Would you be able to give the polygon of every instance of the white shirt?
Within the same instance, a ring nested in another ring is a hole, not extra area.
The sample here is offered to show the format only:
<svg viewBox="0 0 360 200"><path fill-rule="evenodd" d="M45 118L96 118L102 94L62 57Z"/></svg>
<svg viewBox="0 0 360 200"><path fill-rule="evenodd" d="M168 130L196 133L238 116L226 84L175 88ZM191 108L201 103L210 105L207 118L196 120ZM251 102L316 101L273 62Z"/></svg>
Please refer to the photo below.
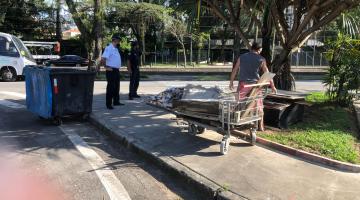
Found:
<svg viewBox="0 0 360 200"><path fill-rule="evenodd" d="M101 57L106 59L106 66L108 66L112 68L120 68L121 66L121 57L117 48L115 48L113 44L109 44L105 49Z"/></svg>

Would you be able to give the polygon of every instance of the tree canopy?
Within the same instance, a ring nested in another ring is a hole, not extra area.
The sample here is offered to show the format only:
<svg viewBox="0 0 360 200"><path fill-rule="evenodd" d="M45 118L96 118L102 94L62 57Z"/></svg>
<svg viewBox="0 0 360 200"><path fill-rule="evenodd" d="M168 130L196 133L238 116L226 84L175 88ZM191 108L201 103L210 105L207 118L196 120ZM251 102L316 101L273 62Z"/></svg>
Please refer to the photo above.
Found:
<svg viewBox="0 0 360 200"><path fill-rule="evenodd" d="M42 0L30 0L26 1L22 0L2 0L0 3L0 31L9 33L21 36L25 39L37 39L52 38L54 34L55 30L55 21L53 17L53 9Z"/></svg>

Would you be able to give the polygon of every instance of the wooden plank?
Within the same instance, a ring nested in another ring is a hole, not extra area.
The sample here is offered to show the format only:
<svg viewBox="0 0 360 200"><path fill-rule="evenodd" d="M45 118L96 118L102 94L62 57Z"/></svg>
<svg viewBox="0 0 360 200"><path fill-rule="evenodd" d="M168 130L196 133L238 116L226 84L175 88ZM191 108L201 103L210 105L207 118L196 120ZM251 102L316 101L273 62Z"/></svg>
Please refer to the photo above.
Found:
<svg viewBox="0 0 360 200"><path fill-rule="evenodd" d="M280 99L289 100L305 100L305 97L291 95L283 94L268 94L267 97L268 98Z"/></svg>
<svg viewBox="0 0 360 200"><path fill-rule="evenodd" d="M262 75L258 82L258 84L269 83L275 75L275 74L268 72ZM254 99L258 98L258 96L260 92L261 91L263 86L258 85L260 86L255 86L250 93L251 94L247 96ZM256 105L257 101L258 100L255 100L246 106L248 107L245 110L244 115L243 113L242 117L247 117L250 113L253 107Z"/></svg>

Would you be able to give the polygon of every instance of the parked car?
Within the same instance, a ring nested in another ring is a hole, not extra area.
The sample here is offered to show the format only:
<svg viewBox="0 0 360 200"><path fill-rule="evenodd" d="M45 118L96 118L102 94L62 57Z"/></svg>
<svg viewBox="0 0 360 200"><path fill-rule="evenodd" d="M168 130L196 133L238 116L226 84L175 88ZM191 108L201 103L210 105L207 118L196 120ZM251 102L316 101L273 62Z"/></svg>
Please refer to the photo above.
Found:
<svg viewBox="0 0 360 200"><path fill-rule="evenodd" d="M65 55L58 59L46 61L45 65L48 66L69 66L73 67L74 66L79 67L84 66L88 66L89 62L89 60L76 55Z"/></svg>

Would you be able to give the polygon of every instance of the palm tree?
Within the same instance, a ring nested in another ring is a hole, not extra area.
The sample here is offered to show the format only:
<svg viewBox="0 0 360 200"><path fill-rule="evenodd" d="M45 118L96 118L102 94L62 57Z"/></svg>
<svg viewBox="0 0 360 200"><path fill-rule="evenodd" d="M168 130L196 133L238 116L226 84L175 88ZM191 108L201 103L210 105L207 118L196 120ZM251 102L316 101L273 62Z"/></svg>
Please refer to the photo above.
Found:
<svg viewBox="0 0 360 200"><path fill-rule="evenodd" d="M343 34L348 35L353 38L359 38L360 30L360 7L357 7L356 9L350 12L342 13L340 17L336 20L337 29Z"/></svg>

